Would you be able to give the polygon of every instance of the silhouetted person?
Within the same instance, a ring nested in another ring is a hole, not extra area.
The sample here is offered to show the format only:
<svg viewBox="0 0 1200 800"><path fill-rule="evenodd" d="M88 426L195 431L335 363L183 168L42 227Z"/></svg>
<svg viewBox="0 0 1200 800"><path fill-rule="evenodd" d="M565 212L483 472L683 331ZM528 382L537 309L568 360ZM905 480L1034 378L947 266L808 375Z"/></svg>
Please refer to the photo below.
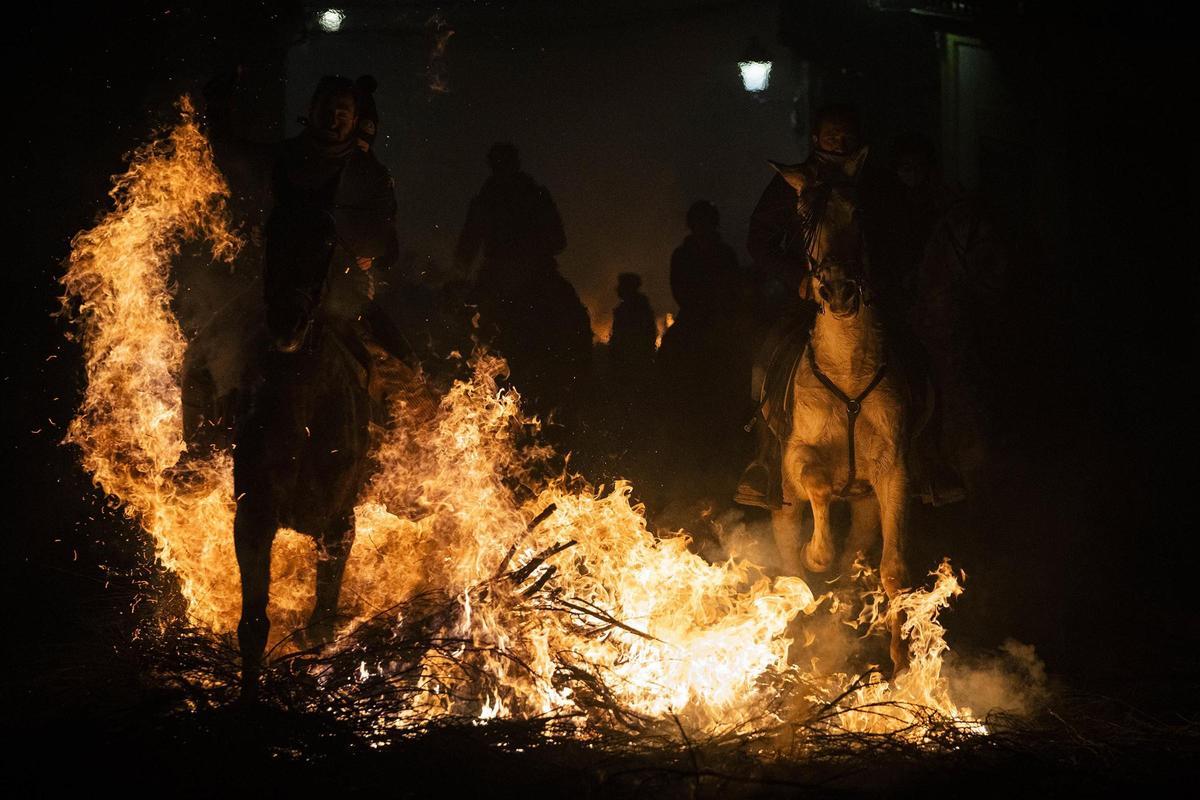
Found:
<svg viewBox="0 0 1200 800"><path fill-rule="evenodd" d="M372 362L361 337L359 312L364 301L358 280L387 249L394 234L395 199L391 177L375 157L357 146L359 96L353 81L328 75L320 80L313 96L306 131L283 144L271 178L275 203L266 226L264 294L270 348L263 351L261 375L245 418L238 423L234 454L235 550L242 581L242 610L238 630L244 676L243 691L253 697L269 631L267 612L271 543L280 524L317 537L321 555L316 564L316 604L305 635L310 641L327 641L334 634L339 590L354 531L354 503L366 478L370 440L368 380Z"/></svg>
<svg viewBox="0 0 1200 800"><path fill-rule="evenodd" d="M471 201L454 256L459 273L468 274L481 249L483 255L471 296L479 309L482 335L508 359L513 381L529 401L542 412L562 405L570 396L576 382L590 367L592 336L588 314L569 282L560 274L555 257L565 249L566 239L561 219L549 192L522 170L516 146L500 142L491 147L486 157L492 173L477 196Z"/></svg>
<svg viewBox="0 0 1200 800"><path fill-rule="evenodd" d="M671 261L670 278L672 293L679 309L675 324L689 323L693 320L708 322L720 310L729 306L737 290L739 264L735 251L721 239L719 231L719 212L712 203L700 199L689 208L686 218L687 225L691 232L674 252Z"/></svg>
<svg viewBox="0 0 1200 800"><path fill-rule="evenodd" d="M626 384L635 382L644 378L654 359L657 330L654 312L647 297L640 290L642 282L639 274L626 272L619 275L616 292L621 301L613 310L613 322L608 351L615 379Z"/></svg>
<svg viewBox="0 0 1200 800"><path fill-rule="evenodd" d="M899 214L903 200L900 184L890 171L877 165L877 159L866 157L862 167L851 179L846 172L846 164L859 155L863 146L861 124L856 110L846 105L830 105L819 110L815 117L810 154L801 167L813 175L815 181L830 186L852 180L855 186L856 209L871 258L872 280L883 292L896 275L910 270L913 265L904 261L896 240L903 234L903 217ZM813 314L815 306L798 302L807 290L806 279L810 269L808 247L820 210L820 197L812 198L805 214L799 213L797 193L780 174L776 174L763 192L751 216L747 239L747 249L764 279L783 289L775 291L781 313Z"/></svg>
<svg viewBox="0 0 1200 800"><path fill-rule="evenodd" d="M907 242L916 266L904 284L910 328L923 346L918 355L927 356L937 394L937 405L926 434L917 443L927 473L921 491L934 503L946 502L958 496L959 478L971 485L987 460L987 449L995 408L994 399L1002 389L996 382L996 354L1002 351L1013 316L1003 303L1007 262L1004 244L977 199L941 178L933 144L917 134L899 136L893 146L893 169L904 188Z"/></svg>
<svg viewBox="0 0 1200 800"><path fill-rule="evenodd" d="M690 232L671 256L670 274L672 293L679 311L672 325L664 332L658 356L659 385L664 392L670 418L662 420L670 432L670 447L681 448L696 469L689 479L703 492L716 489L715 481L728 482L729 463L735 456L731 449L736 432L746 416L745 363L737 354L744 345L737 331L736 318L740 305L740 268L735 251L719 237L719 210L709 201L700 200L692 204L684 217ZM727 494L728 485L718 491Z"/></svg>
<svg viewBox="0 0 1200 800"><path fill-rule="evenodd" d="M561 219L549 192L521 170L518 148L508 143L497 143L488 151L487 160L492 172L478 195L471 201L455 254L456 264L463 273L468 273L481 248L484 255L475 282L480 298L509 298L523 290L533 281L556 268L555 257L566 248L566 238Z"/></svg>

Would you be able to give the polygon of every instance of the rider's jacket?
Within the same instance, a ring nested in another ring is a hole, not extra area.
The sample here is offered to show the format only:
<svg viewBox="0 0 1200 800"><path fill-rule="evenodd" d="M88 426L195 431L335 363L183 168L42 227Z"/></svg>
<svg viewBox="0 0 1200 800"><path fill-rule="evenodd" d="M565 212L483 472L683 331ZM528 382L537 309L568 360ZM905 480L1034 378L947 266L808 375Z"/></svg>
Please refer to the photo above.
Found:
<svg viewBox="0 0 1200 800"><path fill-rule="evenodd" d="M346 293L340 284L361 279L355 266L356 258L381 259L394 245L396 204L392 180L386 168L371 154L360 150L353 141L337 145L324 145L306 133L284 142L272 173L273 209L266 225L265 298L269 307L291 291L307 292L313 300L322 289L338 294Z"/></svg>

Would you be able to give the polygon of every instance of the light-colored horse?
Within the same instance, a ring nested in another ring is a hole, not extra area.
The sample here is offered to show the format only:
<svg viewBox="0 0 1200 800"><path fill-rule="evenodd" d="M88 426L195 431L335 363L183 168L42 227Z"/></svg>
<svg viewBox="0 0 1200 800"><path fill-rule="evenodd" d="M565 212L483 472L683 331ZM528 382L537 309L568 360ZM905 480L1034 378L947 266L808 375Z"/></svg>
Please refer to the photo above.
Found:
<svg viewBox="0 0 1200 800"><path fill-rule="evenodd" d="M800 195L800 214L813 214L808 252L813 265L810 289L820 308L806 353L795 368L792 380L792 421L790 433L782 444L783 508L773 513L774 535L784 569L793 574L829 572L838 557L830 528L830 506L839 499L850 503L851 521L842 567L860 552L868 552L882 534L881 580L890 599L910 586L904 552L908 528L910 481L907 452L914 416L902 378L902 365L889 362L890 353L867 280L867 251L856 214L853 180L865 154L846 162L843 185L817 185L812 170L774 165ZM898 617L892 620L891 655L896 669L904 668L907 660ZM803 513L806 503L812 510L812 535L803 537Z"/></svg>

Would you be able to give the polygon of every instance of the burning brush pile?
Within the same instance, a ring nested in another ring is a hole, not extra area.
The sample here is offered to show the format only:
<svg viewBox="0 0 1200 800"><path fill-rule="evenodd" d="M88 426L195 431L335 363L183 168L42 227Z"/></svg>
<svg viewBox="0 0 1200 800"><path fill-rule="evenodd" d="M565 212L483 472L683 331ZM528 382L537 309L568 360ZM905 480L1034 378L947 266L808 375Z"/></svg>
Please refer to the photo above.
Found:
<svg viewBox="0 0 1200 800"><path fill-rule="evenodd" d="M744 559L712 564L690 551L687 535L652 532L627 483L595 488L576 476L547 474L548 451L536 442L536 423L522 415L517 394L497 388L505 363L481 352L470 358L471 375L431 402L418 387L394 400L394 426L380 432L373 475L356 508L357 531L341 597L344 635L326 647L304 650L293 635L312 609L316 554L311 538L281 530L273 548L270 616L273 638L264 694L269 703L337 716L367 742L421 731L440 721L469 721L474 725L536 719L568 737L597 740L607 735L683 737L684 741L788 736L791 746L883 736L893 741L958 743L987 734L984 726L951 699L941 669L945 644L938 614L961 590L955 572L945 563L919 588L887 608L868 569L859 576L866 598L819 595L797 577L772 577ZM63 283L86 361L87 391L68 435L97 484L147 533L182 614L158 613L138 631L155 668L187 684L192 706L220 704L236 695L237 660L231 637L239 617L240 585L233 547L234 502L230 456L219 452L184 465L180 373L186 341L171 311L171 261L186 242L206 241L216 261L234 259L240 245L224 209L227 188L186 99L179 124L133 154L128 170L114 180L112 212L75 239ZM811 623L832 615L868 633L896 613L905 614L912 668L891 683L872 670L851 675L788 656L793 641L820 628Z"/></svg>

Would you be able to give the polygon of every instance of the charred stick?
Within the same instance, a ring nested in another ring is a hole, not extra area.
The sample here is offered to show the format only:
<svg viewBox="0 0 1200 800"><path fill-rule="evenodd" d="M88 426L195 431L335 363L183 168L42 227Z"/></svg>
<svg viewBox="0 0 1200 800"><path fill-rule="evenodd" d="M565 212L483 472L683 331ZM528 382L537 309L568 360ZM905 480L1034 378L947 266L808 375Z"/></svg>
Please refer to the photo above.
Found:
<svg viewBox="0 0 1200 800"><path fill-rule="evenodd" d="M537 581L531 586L522 592L522 597L529 597L538 592L554 575L558 569L556 565L550 565L541 575Z"/></svg>
<svg viewBox="0 0 1200 800"><path fill-rule="evenodd" d="M648 640L666 644L661 640L649 634L632 627L616 619L602 609L586 601L576 598L569 600L560 601L564 607L570 610L593 617L605 623L609 626L615 626Z"/></svg>
<svg viewBox="0 0 1200 800"><path fill-rule="evenodd" d="M525 565L509 574L509 579L516 584L520 584L530 576L541 564L554 555L577 544L577 540L573 540L558 544L545 549L537 554Z"/></svg>
<svg viewBox="0 0 1200 800"><path fill-rule="evenodd" d="M551 503L532 519L527 526L527 531L531 531L556 511L557 507L556 503Z"/></svg>
<svg viewBox="0 0 1200 800"><path fill-rule="evenodd" d="M530 532L557 510L557 503L551 503L534 517L526 526L526 533ZM514 542L507 552L496 573L495 577L499 577L506 571L511 560L517 548L519 542Z"/></svg>

